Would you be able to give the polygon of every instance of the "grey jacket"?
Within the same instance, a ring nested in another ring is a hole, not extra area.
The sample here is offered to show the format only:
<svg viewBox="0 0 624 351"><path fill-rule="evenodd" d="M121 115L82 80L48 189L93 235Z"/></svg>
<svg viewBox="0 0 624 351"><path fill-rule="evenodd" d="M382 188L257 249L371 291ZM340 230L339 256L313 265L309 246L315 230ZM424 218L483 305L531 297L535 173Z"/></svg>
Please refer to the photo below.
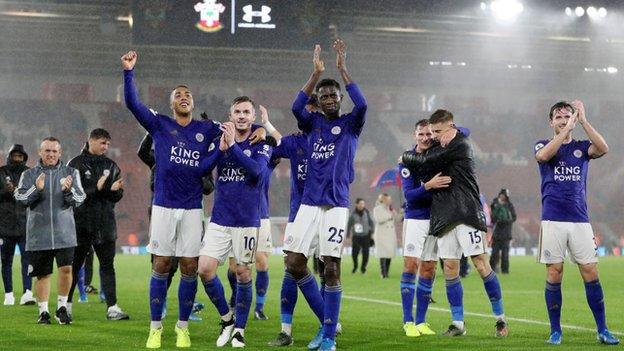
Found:
<svg viewBox="0 0 624 351"><path fill-rule="evenodd" d="M360 213L356 210L352 211L348 220L347 229L347 237L350 237L352 235L355 237L369 237L373 234L375 225L369 212L366 208Z"/></svg>
<svg viewBox="0 0 624 351"><path fill-rule="evenodd" d="M61 161L55 166L49 167L41 165L41 160L37 166L22 173L18 186L14 193L15 198L18 202L27 207L26 246L26 251L36 251L58 249L77 246L73 208L78 206L84 201L86 197L81 184L79 173L76 169L63 165ZM71 191L61 192L61 179L72 174L73 181ZM40 191L36 188L35 182L40 173L45 173L45 182L44 189Z"/></svg>

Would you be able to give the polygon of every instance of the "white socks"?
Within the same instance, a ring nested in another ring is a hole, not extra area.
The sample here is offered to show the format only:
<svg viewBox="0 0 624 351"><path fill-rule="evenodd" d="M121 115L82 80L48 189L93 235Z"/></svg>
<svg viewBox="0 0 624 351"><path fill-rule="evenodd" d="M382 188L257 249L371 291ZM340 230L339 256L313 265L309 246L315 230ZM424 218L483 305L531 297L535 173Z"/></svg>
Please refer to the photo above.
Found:
<svg viewBox="0 0 624 351"><path fill-rule="evenodd" d="M59 309L62 307L67 307L67 304L68 296L63 296L59 295L57 301L57 309Z"/></svg>
<svg viewBox="0 0 624 351"><path fill-rule="evenodd" d="M281 323L281 331L286 334L290 336L292 335L292 324L285 323Z"/></svg>
<svg viewBox="0 0 624 351"><path fill-rule="evenodd" d="M39 302L38 304L39 310L39 314L44 313L42 312L47 312L49 313L48 305L48 301L43 301L45 302Z"/></svg>

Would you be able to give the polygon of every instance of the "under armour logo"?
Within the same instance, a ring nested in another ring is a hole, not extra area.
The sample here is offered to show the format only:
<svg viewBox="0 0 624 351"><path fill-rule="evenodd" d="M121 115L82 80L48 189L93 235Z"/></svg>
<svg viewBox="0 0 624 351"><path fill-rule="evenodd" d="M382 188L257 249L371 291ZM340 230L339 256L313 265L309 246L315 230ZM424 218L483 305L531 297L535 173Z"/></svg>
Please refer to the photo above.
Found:
<svg viewBox="0 0 624 351"><path fill-rule="evenodd" d="M260 17L262 23L266 23L271 21L271 15L270 17L271 8L267 6L261 6L261 11L253 11L252 5L247 5L242 8L244 14L242 19L247 22L252 22L253 17Z"/></svg>

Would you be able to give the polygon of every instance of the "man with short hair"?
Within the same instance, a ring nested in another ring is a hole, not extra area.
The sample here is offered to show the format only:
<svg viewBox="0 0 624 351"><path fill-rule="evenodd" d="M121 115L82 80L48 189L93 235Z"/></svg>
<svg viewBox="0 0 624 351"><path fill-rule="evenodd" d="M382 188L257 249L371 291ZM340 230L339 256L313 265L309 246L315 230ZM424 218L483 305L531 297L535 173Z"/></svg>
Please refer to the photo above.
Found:
<svg viewBox="0 0 624 351"><path fill-rule="evenodd" d="M484 242L486 229L485 218L479 196L479 191L475 171L474 157L469 139L461 133L457 133L453 120L453 114L445 110L437 110L431 116L429 120L433 137L439 142L447 138L451 140L445 148L437 142L424 153L408 151L403 154L403 164L411 171L421 170L434 173L441 172L453 180L449 187L435 191L432 196L430 227L430 234L438 237L438 255L444 262L444 272L446 280L447 296L451 307L452 323L444 334L448 336L460 336L466 333L463 315L463 291L459 274L459 261L462 255L470 256L483 281L486 292L489 298L496 321L494 334L498 337L507 337L508 331L504 313L501 288L496 274L490 267Z"/></svg>
<svg viewBox="0 0 624 351"><path fill-rule="evenodd" d="M362 253L362 261L359 267L362 274L366 272L373 233L375 225L372 216L366 206L366 202L361 198L357 198L355 204L356 205L349 217L347 225L346 238L352 238L352 254L353 264L352 273L356 272L358 268L358 257L361 250Z"/></svg>
<svg viewBox="0 0 624 351"><path fill-rule="evenodd" d="M224 132L220 140L214 140L209 149L217 148L223 153L217 162L216 188L214 204L210 222L206 228L201 247L199 261L199 273L206 292L221 317L221 331L216 343L216 347L222 347L230 341L233 348L245 347L246 342L244 333L253 295L250 265L254 263L258 240L258 232L260 225L260 205L263 179L272 151L270 146L265 143L251 144L252 124L255 119L255 103L245 95L234 99L231 105L229 122L224 123ZM217 268L229 259L230 252L236 262L236 302L233 316L225 297L224 290L217 273Z"/></svg>
<svg viewBox="0 0 624 351"><path fill-rule="evenodd" d="M20 305L28 305L37 303L32 294L32 279L28 276L29 254L26 250L26 210L21 204L17 203L13 195L14 191L22 173L30 168L26 166L28 155L21 144L15 144L8 150L7 165L0 167L0 251L2 267L2 276L5 292L4 305L14 305L15 299L13 292L12 276L13 260L16 246L19 246L23 289L23 294L20 300Z"/></svg>
<svg viewBox="0 0 624 351"><path fill-rule="evenodd" d="M432 193L437 189L447 188L451 182L451 178L440 173L432 175L420 169L412 171L400 163L399 168L402 179L402 188L406 203L403 227L403 245L404 267L400 283L403 312L403 328L407 337L417 337L421 335L431 335L436 334L425 321L426 313L431 299L437 259L437 238L429 234ZM416 123L413 138L415 143L414 152L421 154L426 152L432 145L433 141L429 122L426 118ZM413 306L416 295L416 314L414 320ZM416 277L418 273L418 284L416 284Z"/></svg>
<svg viewBox="0 0 624 351"><path fill-rule="evenodd" d="M192 93L186 85L179 85L170 93L170 105L174 118L159 114L141 103L134 81L134 67L138 57L136 52L131 51L122 56L121 61L124 72L124 93L126 105L138 121L154 138L156 167L152 213L150 225L150 242L147 250L154 255L150 283L150 305L151 319L149 336L146 344L146 348L160 348L163 328L161 318L167 292L167 283L172 257L179 257L181 277L178 293L179 305L179 318L174 329L176 336L176 347L191 347L188 320L192 310L197 288L197 259L200 247L203 227L202 190L202 177L220 156L220 152L209 152L208 144L221 133L219 124L209 120L205 121L194 120L192 113L194 106Z"/></svg>
<svg viewBox="0 0 624 351"><path fill-rule="evenodd" d="M342 291L340 280L340 263L342 252L342 245L346 235L349 200L349 186L355 178L354 162L358 139L365 123L367 104L365 99L358 87L352 80L346 68L346 44L338 38L333 45L336 55L336 66L345 84L350 97L354 104L353 110L349 113L341 115L341 104L343 96L338 82L332 79L319 80L324 70L324 64L320 57L321 46L316 45L313 58L314 71L293 104L292 111L298 122L299 128L309 136L309 165L301 206L298 211L290 231L286 233L284 246L286 270L293 276L311 308L319 319L322 325L314 339L308 345L309 349L335 350L335 332L340 310ZM326 285L323 299L319 291L314 277L307 268L307 260L317 249L325 264L324 274ZM316 91L322 112L310 112L305 108L312 91Z"/></svg>
<svg viewBox="0 0 624 351"><path fill-rule="evenodd" d="M589 219L586 197L587 180L589 161L605 155L610 150L605 140L587 120L583 103L577 100L570 103L562 101L552 106L549 115L550 125L555 133L552 139L538 141L535 145L535 157L538 163L541 177L542 209L542 218L539 244L538 261L546 265L547 274L545 292L545 297L551 330L547 343L558 345L563 340L560 319L562 301L561 286L563 275L563 262L568 251L573 262L577 264L585 286L586 298L595 320L597 328L597 340L602 344L615 345L620 341L607 329L603 291L599 279L597 265L598 261L594 234ZM572 133L578 122L590 140L576 140L572 138Z"/></svg>
<svg viewBox="0 0 624 351"><path fill-rule="evenodd" d="M78 246L75 248L72 268L73 278L68 301L68 313L72 315L72 308L73 294L79 278L79 273L92 247L98 258L103 291L107 306L106 316L108 320L126 320L130 317L117 305L116 282L114 259L116 247L117 231L114 207L116 203L120 201L123 196L123 180L120 175L121 171L115 162L106 156L111 141L111 137L108 131L100 127L91 131L87 142L81 154L72 159L68 164L79 171L86 197L85 201L74 213Z"/></svg>
<svg viewBox="0 0 624 351"><path fill-rule="evenodd" d="M50 324L50 316L48 308L53 263L55 259L59 270L58 279L58 297L55 318L60 324L71 324L71 318L67 312L67 301L72 279L72 262L76 238L76 232L73 209L81 205L86 196L82 188L78 170L63 164L60 160L62 153L60 141L52 136L42 140L39 150L40 160L36 166L22 173L18 186L14 194L16 200L27 208L27 227L26 250L30 252L32 270L29 275L36 278L36 294L39 307L39 324Z"/></svg>

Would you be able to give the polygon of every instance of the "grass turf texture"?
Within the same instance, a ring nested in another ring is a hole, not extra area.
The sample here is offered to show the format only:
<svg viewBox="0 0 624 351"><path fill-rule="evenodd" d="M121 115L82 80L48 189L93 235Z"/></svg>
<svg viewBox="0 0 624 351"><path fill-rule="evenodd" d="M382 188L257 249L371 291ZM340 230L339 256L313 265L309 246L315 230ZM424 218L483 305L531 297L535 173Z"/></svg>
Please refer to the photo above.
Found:
<svg viewBox="0 0 624 351"><path fill-rule="evenodd" d="M544 344L549 332L544 300L544 285L545 269L531 257L511 257L511 275L500 275L506 314L509 318L510 335L504 339L494 338L494 321L482 281L474 270L463 281L467 336L450 338L439 335L407 338L403 333L399 282L402 269L402 258L393 259L389 280L380 278L378 261L371 260L367 274L351 273L351 257L344 257L342 266L343 300L340 317L344 333L337 338L338 349L351 350L550 350L556 347ZM97 295L89 295L89 303L74 303L74 325L62 326L53 321L51 326L36 325L37 306L0 306L0 350L117 350L144 349L149 327L148 283L150 271L149 256L120 256L116 257L117 284L119 305L131 316L131 321L107 321L105 304L100 303ZM563 344L558 347L562 350L583 350L602 349L608 346L597 345L594 321L586 301L584 288L576 267L566 262L563 286L562 324L576 327L563 329ZM279 295L283 269L281 256L273 255L270 262L270 286L265 310L269 321L253 321L253 305L245 334L248 350L264 350L280 330L279 307ZM602 258L599 266L605 297L608 326L620 339L624 330L624 305L619 304L624 287L622 271L624 259L615 257ZM197 300L205 304L201 322L190 322L192 349L205 350L216 349L215 342L219 332L218 317L201 284L198 288ZM290 349L303 351L319 325L300 293L295 313L293 331L295 342ZM440 335L450 325L450 315L441 273L438 269L439 279L435 282L433 296L437 303L431 305L427 318L432 328ZM168 294L168 315L164 321L163 350L175 350L174 324L177 318L177 276ZM16 258L14 268L14 286L17 304L21 295L19 263ZM54 278L50 306L52 313L56 307L56 282ZM220 275L229 299L230 291L225 274L225 267L220 267ZM93 285L99 287L97 263Z"/></svg>

